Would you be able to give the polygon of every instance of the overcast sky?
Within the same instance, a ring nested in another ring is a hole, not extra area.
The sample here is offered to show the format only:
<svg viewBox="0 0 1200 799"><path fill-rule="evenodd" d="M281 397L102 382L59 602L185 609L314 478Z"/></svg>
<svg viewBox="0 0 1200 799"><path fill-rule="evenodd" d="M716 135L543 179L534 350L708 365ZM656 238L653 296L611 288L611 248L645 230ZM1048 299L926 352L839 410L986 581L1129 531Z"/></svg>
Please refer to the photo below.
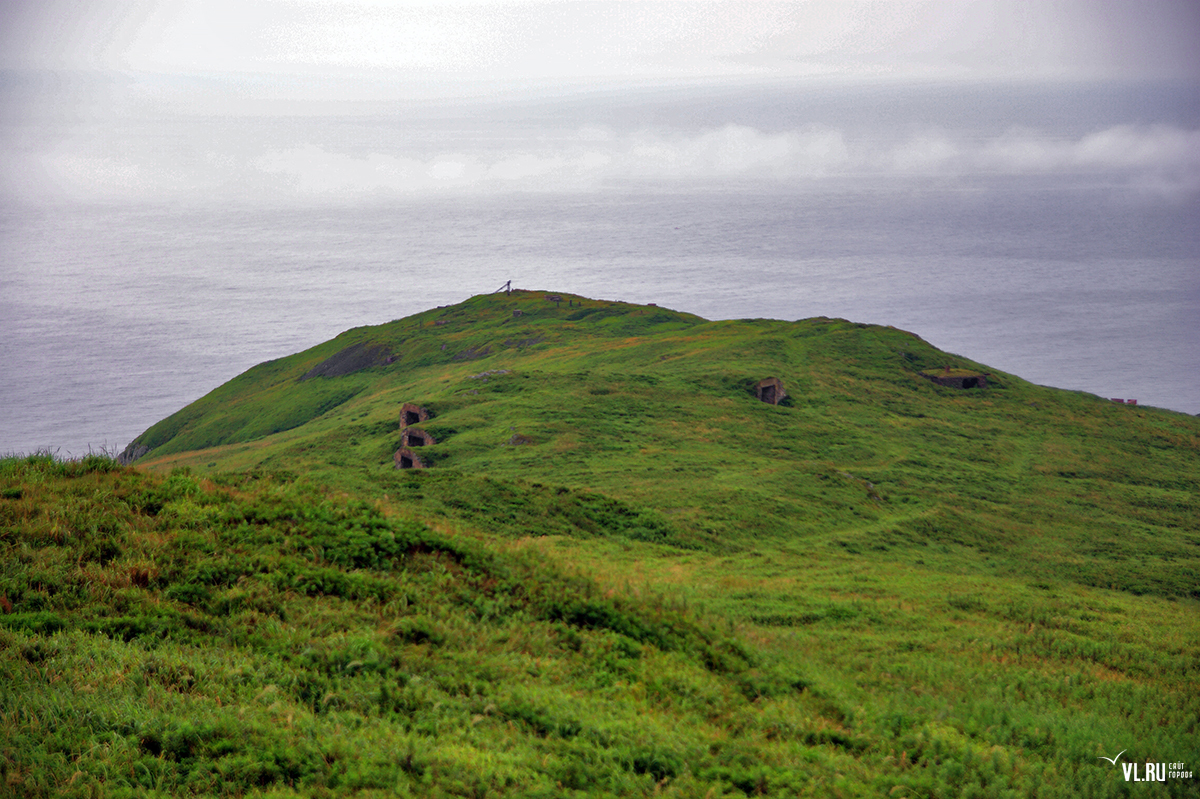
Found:
<svg viewBox="0 0 1200 799"><path fill-rule="evenodd" d="M0 7L0 67L117 70L178 75L321 75L447 87L482 78L531 83L635 80L641 82L731 78L858 77L979 80L1022 79L1196 78L1200 73L1200 4L1192 0L1036 0L814 0L799 2L439 2L368 0L5 0Z"/></svg>
<svg viewBox="0 0 1200 799"><path fill-rule="evenodd" d="M0 0L0 68L132 72L130 81L56 75L0 84L0 195L56 193L74 197L346 195L405 193L446 189L591 187L634 177L664 181L699 179L788 181L845 175L1089 175L1173 197L1200 192L1200 139L1195 92L1127 91L1113 108L1103 107L1107 95L1064 84L1052 105L1020 86L1014 92L992 92L992 80L1043 81L1180 79L1199 84L1200 1L1194 0L980 0L812 0L808 2L440 2L357 0ZM570 106L460 130L438 123L422 129L407 108L400 127L310 125L319 114L365 113L371 108L394 114L394 99L447 98L561 97L599 86L624 99L626 87L810 80L863 82L851 92L807 92L801 105L781 107L788 94L759 97L740 84L713 103L686 103L686 92L627 94L660 104L607 113L598 99L572 118ZM875 95L876 80L960 82L953 102L888 89ZM1191 98L1185 114L1164 113L1179 96Z"/></svg>

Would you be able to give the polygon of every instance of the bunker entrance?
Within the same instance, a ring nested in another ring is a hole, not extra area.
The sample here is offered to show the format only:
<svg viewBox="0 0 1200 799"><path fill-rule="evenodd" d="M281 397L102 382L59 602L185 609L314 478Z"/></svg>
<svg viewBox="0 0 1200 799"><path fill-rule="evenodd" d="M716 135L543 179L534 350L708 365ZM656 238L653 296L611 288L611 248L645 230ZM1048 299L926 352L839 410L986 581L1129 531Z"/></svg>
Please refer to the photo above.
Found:
<svg viewBox="0 0 1200 799"><path fill-rule="evenodd" d="M963 370L953 370L948 367L941 373L935 373L919 372L921 376L943 386L960 389L988 389L988 374L971 373L963 374Z"/></svg>
<svg viewBox="0 0 1200 799"><path fill-rule="evenodd" d="M426 408L419 406L414 403L404 403L401 408L400 413L400 428L404 428L428 420L431 416L430 411Z"/></svg>
<svg viewBox="0 0 1200 799"><path fill-rule="evenodd" d="M755 394L756 398L765 403L773 405L778 405L787 395L780 380L772 377L759 381L755 386Z"/></svg>
<svg viewBox="0 0 1200 799"><path fill-rule="evenodd" d="M404 430L401 437L401 448L430 446L436 443L434 437L425 431L409 427Z"/></svg>
<svg viewBox="0 0 1200 799"><path fill-rule="evenodd" d="M422 461L418 456L406 448L402 448L394 454L395 469L423 469L427 468L427 464Z"/></svg>

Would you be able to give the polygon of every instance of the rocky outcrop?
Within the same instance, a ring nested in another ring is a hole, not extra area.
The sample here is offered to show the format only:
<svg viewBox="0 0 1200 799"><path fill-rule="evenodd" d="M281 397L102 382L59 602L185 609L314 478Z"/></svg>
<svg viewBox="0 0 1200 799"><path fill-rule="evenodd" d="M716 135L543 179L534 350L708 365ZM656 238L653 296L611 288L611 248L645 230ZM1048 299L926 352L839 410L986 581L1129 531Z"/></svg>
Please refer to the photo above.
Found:
<svg viewBox="0 0 1200 799"><path fill-rule="evenodd" d="M115 459L122 465L128 465L132 463L145 455L150 451L150 447L143 444L139 444L135 441L130 443Z"/></svg>
<svg viewBox="0 0 1200 799"><path fill-rule="evenodd" d="M396 360L386 345L361 342L344 349L318 364L301 377L301 381L317 377L336 377L353 373L368 368L390 364Z"/></svg>
<svg viewBox="0 0 1200 799"><path fill-rule="evenodd" d="M458 361L469 360L473 360L485 357L491 353L491 345L484 345L479 347L470 347L452 356L452 360Z"/></svg>

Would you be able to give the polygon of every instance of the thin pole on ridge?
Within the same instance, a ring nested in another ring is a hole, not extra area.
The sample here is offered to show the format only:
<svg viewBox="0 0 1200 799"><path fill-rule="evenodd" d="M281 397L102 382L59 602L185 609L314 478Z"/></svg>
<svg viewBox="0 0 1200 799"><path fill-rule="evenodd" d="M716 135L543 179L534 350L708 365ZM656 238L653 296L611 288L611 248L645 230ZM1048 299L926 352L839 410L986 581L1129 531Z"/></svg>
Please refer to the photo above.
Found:
<svg viewBox="0 0 1200 799"><path fill-rule="evenodd" d="M505 284L492 293L498 293L503 290L509 296L511 292L511 280L505 282Z"/></svg>

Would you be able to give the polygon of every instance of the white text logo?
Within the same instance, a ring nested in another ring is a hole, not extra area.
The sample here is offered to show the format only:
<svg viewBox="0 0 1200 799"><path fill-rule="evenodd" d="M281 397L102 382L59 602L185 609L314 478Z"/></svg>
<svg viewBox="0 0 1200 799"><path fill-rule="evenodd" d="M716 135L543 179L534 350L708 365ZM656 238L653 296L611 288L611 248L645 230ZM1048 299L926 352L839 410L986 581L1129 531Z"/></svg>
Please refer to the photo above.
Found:
<svg viewBox="0 0 1200 799"><path fill-rule="evenodd" d="M1164 782L1171 778L1178 779L1192 779L1192 772L1185 769L1186 763L1156 763L1148 762L1144 764L1130 763L1120 763L1125 781L1142 782Z"/></svg>

